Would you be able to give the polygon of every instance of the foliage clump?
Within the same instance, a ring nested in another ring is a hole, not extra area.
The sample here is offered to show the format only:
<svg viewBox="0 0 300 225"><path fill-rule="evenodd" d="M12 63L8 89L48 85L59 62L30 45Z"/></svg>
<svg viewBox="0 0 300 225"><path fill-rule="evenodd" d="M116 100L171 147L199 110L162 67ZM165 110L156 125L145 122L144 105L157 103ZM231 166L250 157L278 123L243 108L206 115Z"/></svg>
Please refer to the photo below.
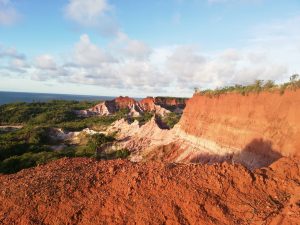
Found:
<svg viewBox="0 0 300 225"><path fill-rule="evenodd" d="M179 121L181 117L181 114L176 113L172 112L170 113L169 113L165 116L161 118L162 122L168 126L168 128L173 128Z"/></svg>
<svg viewBox="0 0 300 225"><path fill-rule="evenodd" d="M147 122L151 120L151 119L154 115L154 113L152 112L146 112L144 113L138 117L135 117L134 120L137 120L139 123L139 125L143 125L147 123ZM133 122L133 120L134 119L131 119L132 121L129 122Z"/></svg>
<svg viewBox="0 0 300 225"><path fill-rule="evenodd" d="M125 159L129 157L130 153L130 151L129 150L125 148L126 149L121 149L113 151L107 153L105 152L97 156L99 157L96 158L101 159L107 160L120 159Z"/></svg>
<svg viewBox="0 0 300 225"><path fill-rule="evenodd" d="M91 136L90 136L89 140L87 144L88 149L94 152L95 153L97 149L98 148L102 146L103 144L108 143L115 141L115 138L112 136L107 136L103 134L95 134Z"/></svg>

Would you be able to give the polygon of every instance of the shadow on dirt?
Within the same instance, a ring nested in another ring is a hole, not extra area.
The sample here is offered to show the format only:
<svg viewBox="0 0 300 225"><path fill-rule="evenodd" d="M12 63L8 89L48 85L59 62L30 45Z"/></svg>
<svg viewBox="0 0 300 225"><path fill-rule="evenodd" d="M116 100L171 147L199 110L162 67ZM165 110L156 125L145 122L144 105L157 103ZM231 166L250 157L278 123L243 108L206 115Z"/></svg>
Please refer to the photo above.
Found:
<svg viewBox="0 0 300 225"><path fill-rule="evenodd" d="M255 169L268 166L282 157L280 153L273 148L272 142L267 140L261 139L254 139L244 147L240 152L222 155L212 154L199 154L195 156L191 160L191 162L196 163L208 164L225 162L225 161L233 163L239 163L252 170Z"/></svg>

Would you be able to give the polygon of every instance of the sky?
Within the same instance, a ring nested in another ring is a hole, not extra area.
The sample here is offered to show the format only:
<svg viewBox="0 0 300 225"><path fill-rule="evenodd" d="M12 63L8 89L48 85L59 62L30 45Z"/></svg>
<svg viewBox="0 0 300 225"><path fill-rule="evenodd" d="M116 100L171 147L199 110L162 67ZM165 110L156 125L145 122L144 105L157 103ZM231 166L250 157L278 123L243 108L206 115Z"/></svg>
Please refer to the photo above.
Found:
<svg viewBox="0 0 300 225"><path fill-rule="evenodd" d="M202 89L215 88L238 84L248 84L258 80L273 80L279 83L287 81L292 74L300 73L300 0L121 0L53 0L49 1L33 0L0 0L0 91L77 94L107 96L129 95L133 97L156 96L177 96L190 97L196 88Z"/></svg>

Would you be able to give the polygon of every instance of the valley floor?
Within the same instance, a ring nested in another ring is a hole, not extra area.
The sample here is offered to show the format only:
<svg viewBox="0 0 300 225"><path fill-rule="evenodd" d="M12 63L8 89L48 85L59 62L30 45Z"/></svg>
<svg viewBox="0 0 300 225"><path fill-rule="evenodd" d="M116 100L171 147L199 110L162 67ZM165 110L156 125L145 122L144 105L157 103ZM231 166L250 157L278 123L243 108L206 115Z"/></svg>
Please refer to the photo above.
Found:
<svg viewBox="0 0 300 225"><path fill-rule="evenodd" d="M9 175L0 175L0 224L299 224L300 218L300 161L283 157L268 167L251 171L238 164L221 163L210 165L162 163L157 162L135 163L125 160L100 161L84 158L62 159L40 166Z"/></svg>

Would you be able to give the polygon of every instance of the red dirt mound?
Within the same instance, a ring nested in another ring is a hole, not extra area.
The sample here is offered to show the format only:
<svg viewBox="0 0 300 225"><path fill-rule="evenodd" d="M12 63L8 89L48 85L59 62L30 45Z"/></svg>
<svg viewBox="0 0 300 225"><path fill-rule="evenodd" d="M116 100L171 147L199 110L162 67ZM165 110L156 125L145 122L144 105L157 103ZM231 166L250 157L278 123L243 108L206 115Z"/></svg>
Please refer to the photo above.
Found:
<svg viewBox="0 0 300 225"><path fill-rule="evenodd" d="M155 162L141 163L135 163L120 160L112 161L99 161L81 158L63 159L35 168L24 170L16 174L10 175L0 175L0 224L299 224L300 218L300 168L299 161L286 158L282 158L268 168L263 168L252 172L239 165L232 165L227 163L211 165L187 164L164 164Z"/></svg>

